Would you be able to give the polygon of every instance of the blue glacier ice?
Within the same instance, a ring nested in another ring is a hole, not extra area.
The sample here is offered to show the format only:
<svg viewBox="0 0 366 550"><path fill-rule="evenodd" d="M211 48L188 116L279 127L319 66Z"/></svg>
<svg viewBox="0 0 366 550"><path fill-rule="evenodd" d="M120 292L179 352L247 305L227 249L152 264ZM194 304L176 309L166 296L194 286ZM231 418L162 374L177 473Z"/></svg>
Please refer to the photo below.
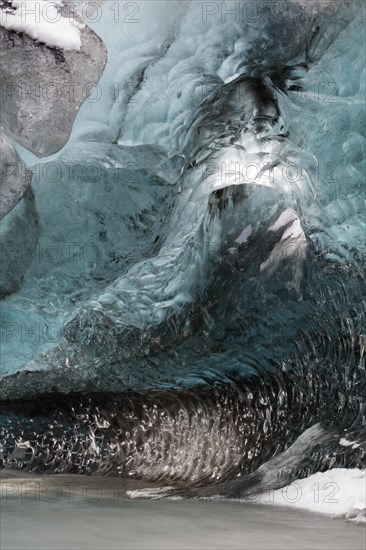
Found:
<svg viewBox="0 0 366 550"><path fill-rule="evenodd" d="M80 109L69 141L60 153L32 164L26 152L19 150L33 173L31 192L2 220L2 389L4 416L1 431L4 465L39 472L121 474L183 487L225 482L224 492L253 491L265 482L277 487L296 476L336 466L366 466L365 289L365 26L363 5L355 2L287 2L138 2L135 23L116 22L113 9L104 9L94 28L108 47L108 63L94 95ZM358 442L355 449L338 444L345 435Z"/></svg>

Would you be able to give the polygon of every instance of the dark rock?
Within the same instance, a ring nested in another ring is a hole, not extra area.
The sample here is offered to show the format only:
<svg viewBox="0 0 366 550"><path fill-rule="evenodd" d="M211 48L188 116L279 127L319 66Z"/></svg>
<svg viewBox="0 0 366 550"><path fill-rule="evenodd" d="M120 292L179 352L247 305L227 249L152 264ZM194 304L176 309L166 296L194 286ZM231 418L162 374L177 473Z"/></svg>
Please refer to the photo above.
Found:
<svg viewBox="0 0 366 550"><path fill-rule="evenodd" d="M0 27L0 61L1 103L0 118L3 131L16 141L39 157L49 156L60 150L68 141L77 112L84 101L90 94L98 81L104 69L107 58L106 47L100 38L89 28L85 25L81 32L81 51L67 51L50 47L36 41L24 33L19 33ZM80 16L75 15L76 19L82 23Z"/></svg>

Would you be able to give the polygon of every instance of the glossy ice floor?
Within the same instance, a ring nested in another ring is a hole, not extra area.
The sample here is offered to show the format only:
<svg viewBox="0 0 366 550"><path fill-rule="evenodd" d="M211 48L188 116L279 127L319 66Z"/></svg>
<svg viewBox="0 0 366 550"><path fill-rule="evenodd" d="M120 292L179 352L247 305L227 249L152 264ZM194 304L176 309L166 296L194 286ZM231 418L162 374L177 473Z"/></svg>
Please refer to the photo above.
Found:
<svg viewBox="0 0 366 550"><path fill-rule="evenodd" d="M126 497L126 484L109 478L87 478L78 476L22 477L2 478L1 525L1 550L45 549L49 550L112 549L240 549L267 550L273 549L303 550L363 550L366 546L366 525L353 525L341 519L333 519L304 511L250 503L188 500L160 500L132 499Z"/></svg>

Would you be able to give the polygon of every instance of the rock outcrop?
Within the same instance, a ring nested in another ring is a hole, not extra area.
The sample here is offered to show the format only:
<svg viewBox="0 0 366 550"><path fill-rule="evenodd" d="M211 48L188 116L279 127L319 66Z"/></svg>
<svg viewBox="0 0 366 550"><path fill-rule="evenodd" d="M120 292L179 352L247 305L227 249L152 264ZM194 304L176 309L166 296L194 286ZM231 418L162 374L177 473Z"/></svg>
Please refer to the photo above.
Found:
<svg viewBox="0 0 366 550"><path fill-rule="evenodd" d="M88 27L82 24L80 16L74 14L75 18L80 20L80 30L81 46L80 51L69 51L50 47L35 40L26 34L8 30L0 26L0 65L1 105L0 118L3 131L24 147L39 157L44 157L58 152L68 141L77 112L84 101L94 89L104 69L107 57L106 48L100 38Z"/></svg>

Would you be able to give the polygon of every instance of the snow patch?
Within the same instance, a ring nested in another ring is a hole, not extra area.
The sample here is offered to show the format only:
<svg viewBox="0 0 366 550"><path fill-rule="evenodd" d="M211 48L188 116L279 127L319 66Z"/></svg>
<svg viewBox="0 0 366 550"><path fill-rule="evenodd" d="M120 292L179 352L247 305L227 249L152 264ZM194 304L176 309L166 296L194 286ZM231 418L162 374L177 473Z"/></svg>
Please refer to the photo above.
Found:
<svg viewBox="0 0 366 550"><path fill-rule="evenodd" d="M298 480L281 489L257 495L256 502L303 509L318 513L344 517L352 521L363 522L365 517L366 503L366 470L335 468L323 473L317 473L304 479Z"/></svg>

